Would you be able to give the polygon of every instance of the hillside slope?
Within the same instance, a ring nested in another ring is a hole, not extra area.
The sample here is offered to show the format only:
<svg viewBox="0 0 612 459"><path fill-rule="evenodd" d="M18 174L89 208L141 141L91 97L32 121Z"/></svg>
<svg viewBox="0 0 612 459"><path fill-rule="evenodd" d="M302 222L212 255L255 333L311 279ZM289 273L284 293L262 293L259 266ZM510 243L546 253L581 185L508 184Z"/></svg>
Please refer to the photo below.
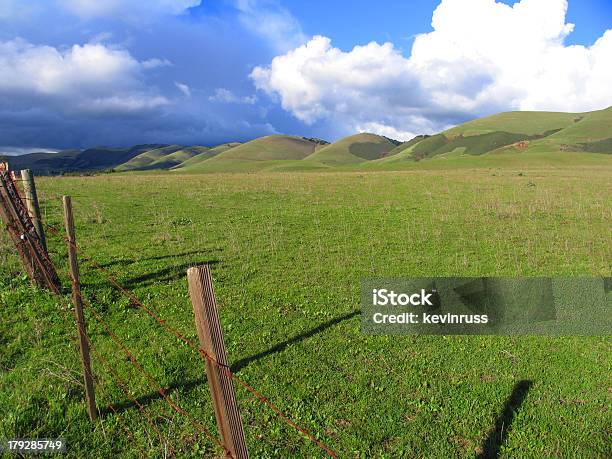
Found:
<svg viewBox="0 0 612 459"><path fill-rule="evenodd" d="M170 145L148 150L138 155L126 162L115 167L115 169L118 171L143 170L156 161L183 148L179 145Z"/></svg>
<svg viewBox="0 0 612 459"><path fill-rule="evenodd" d="M423 159L457 157L464 155L477 155L507 153L550 153L566 151L604 153L612 151L612 108L600 111L585 113L531 112L513 112L503 113L471 121L424 139L389 158L381 159L379 163L390 164L405 161L419 161Z"/></svg>
<svg viewBox="0 0 612 459"><path fill-rule="evenodd" d="M161 170L169 169L182 164L186 161L194 157L205 153L209 151L209 147L197 146L193 146L189 147L184 147L174 152L161 157L142 169L146 170L163 169Z"/></svg>
<svg viewBox="0 0 612 459"><path fill-rule="evenodd" d="M520 144L513 145L497 152L548 152L552 151L567 152L612 153L612 107L607 109L578 115L574 123L544 138Z"/></svg>
<svg viewBox="0 0 612 459"><path fill-rule="evenodd" d="M429 137L429 135L419 135L408 141L403 142L396 146L395 148L385 155L385 157L389 157L398 155L408 150L416 144Z"/></svg>
<svg viewBox="0 0 612 459"><path fill-rule="evenodd" d="M215 161L226 160L252 160L256 161L275 160L298 160L303 159L315 151L317 144L313 141L300 137L280 135L273 135L260 138L230 149L218 155L214 159Z"/></svg>
<svg viewBox="0 0 612 459"><path fill-rule="evenodd" d="M526 159L529 154L538 155L538 161L567 161L560 155L572 155L573 160L587 154L612 154L612 107L606 109L584 113L536 112L507 112L473 120L434 135L420 135L407 142L398 142L379 135L362 133L341 139L332 144L318 139L284 135L275 135L259 138L243 144L236 142L219 145L212 148L162 144L140 145L124 148L97 147L84 150L67 150L56 153L37 153L7 158L14 170L29 168L38 174L56 174L66 172L83 172L116 169L120 171L147 170L166 170L198 172L269 171L376 168L404 168L415 162L452 158L462 160L481 156L507 161L500 156L514 155ZM484 159L464 162L476 165L491 161ZM599 161L603 158L585 158L584 161Z"/></svg>
<svg viewBox="0 0 612 459"><path fill-rule="evenodd" d="M278 135L273 135L256 139L227 150L201 163L179 168L184 172L193 172L211 170L231 170L256 169L260 167L257 163L272 161L289 161L302 160L313 153L323 141L294 136Z"/></svg>
<svg viewBox="0 0 612 459"><path fill-rule="evenodd" d="M69 169L71 165L75 162L76 157L81 153L81 150L65 150L55 153L33 153L15 156L11 156L7 158L12 169L17 170L26 169L30 169L37 174L49 174L62 172Z"/></svg>
<svg viewBox="0 0 612 459"><path fill-rule="evenodd" d="M384 157L396 148L401 143L378 135L366 133L362 133L344 138L332 144L318 150L306 158L306 161L316 162L327 165L342 165L355 164L378 159Z"/></svg>
<svg viewBox="0 0 612 459"><path fill-rule="evenodd" d="M571 113L553 112L515 111L500 113L490 116L469 121L443 132L446 137L451 138L462 136L466 137L491 133L494 132L505 132L513 134L522 134L530 136L547 133L565 128L570 126L581 118L581 114Z"/></svg>
<svg viewBox="0 0 612 459"><path fill-rule="evenodd" d="M27 168L40 175L70 172L96 171L114 168L147 151L167 146L158 144L145 144L124 148L95 147L84 150L68 150L57 153L36 153L19 156L11 157L9 161L12 168L16 170Z"/></svg>
<svg viewBox="0 0 612 459"><path fill-rule="evenodd" d="M241 145L241 142L232 142L220 145L219 145L201 152L198 154L190 158L171 168L171 169L175 170L195 166L201 163L230 149Z"/></svg>

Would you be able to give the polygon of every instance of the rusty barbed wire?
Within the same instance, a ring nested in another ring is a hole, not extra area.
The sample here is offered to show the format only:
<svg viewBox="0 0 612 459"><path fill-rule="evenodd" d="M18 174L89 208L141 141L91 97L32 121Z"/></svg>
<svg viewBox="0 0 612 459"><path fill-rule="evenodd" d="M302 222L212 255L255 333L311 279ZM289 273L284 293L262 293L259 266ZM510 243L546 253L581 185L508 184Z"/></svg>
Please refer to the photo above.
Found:
<svg viewBox="0 0 612 459"><path fill-rule="evenodd" d="M121 285L114 277L110 271L102 266L93 259L85 254L78 244L74 243L60 233L58 229L49 224L44 224L48 229L63 239L77 250L83 258L92 264L96 269L104 274L107 280L125 296L156 321L160 325L177 338L186 344L201 355L205 359L209 361L219 368L230 378L235 381L255 396L258 400L266 405L282 419L292 427L301 433L332 457L336 458L339 456L332 449L318 439L306 429L300 426L294 421L276 405L267 398L248 383L237 376L226 366L221 364L193 341L185 336L175 328L167 324L167 322L146 306L130 291ZM109 334L113 332L109 328ZM165 394L160 394L165 397Z"/></svg>

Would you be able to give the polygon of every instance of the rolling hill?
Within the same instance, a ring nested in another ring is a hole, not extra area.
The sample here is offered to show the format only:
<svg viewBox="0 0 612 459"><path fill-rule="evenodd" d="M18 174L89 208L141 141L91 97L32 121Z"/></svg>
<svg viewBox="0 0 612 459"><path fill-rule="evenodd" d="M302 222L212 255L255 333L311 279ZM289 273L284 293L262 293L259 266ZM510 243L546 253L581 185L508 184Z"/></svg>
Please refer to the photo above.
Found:
<svg viewBox="0 0 612 459"><path fill-rule="evenodd" d="M96 147L84 150L67 150L56 153L35 153L18 156L12 156L8 158L11 168L15 170L30 169L39 175L96 171L111 169L116 167L147 151L167 146L158 144L146 144L123 148Z"/></svg>
<svg viewBox="0 0 612 459"><path fill-rule="evenodd" d="M227 149L211 158L195 164L180 168L180 171L193 172L213 170L258 169L264 163L276 161L297 161L302 160L316 151L318 147L327 142L320 140L294 136L278 135L272 135L264 137Z"/></svg>
<svg viewBox="0 0 612 459"><path fill-rule="evenodd" d="M279 171L346 169L388 169L410 167L415 163L450 159L463 160L480 157L479 162L469 161L469 164L488 164L492 161L527 161L535 158L542 163L565 161L572 153L574 160L601 161L601 154L612 154L612 107L602 110L584 113L536 112L506 112L470 121L434 135L420 135L407 142L399 142L376 134L361 133L330 143L319 139L284 135L273 135L255 139L245 143L233 142L211 147L151 144L122 148L97 147L84 150L67 150L56 153L38 153L9 157L12 169L30 168L37 174L51 174L108 170L127 171L168 170L183 172ZM509 155L518 157L512 160L502 159Z"/></svg>
<svg viewBox="0 0 612 459"><path fill-rule="evenodd" d="M367 133L363 133L344 138L336 142L318 150L306 158L306 161L316 162L330 166L356 164L384 157L394 150L401 143L382 136Z"/></svg>
<svg viewBox="0 0 612 459"><path fill-rule="evenodd" d="M547 152L551 151L568 152L612 153L612 107L607 109L583 114L577 114L572 124L545 137L513 145L500 150L494 153L509 152Z"/></svg>
<svg viewBox="0 0 612 459"><path fill-rule="evenodd" d="M175 166L170 169L178 169L190 167L195 166L209 159L230 149L241 145L241 142L232 142L212 147L214 148L207 149Z"/></svg>
<svg viewBox="0 0 612 459"><path fill-rule="evenodd" d="M391 157L383 159L377 162L385 165L406 161L419 161L424 159L457 157L473 155L490 155L504 153L552 153L573 152L612 153L612 107L605 110L585 113L531 112L507 112L471 121L450 129L439 134L424 138Z"/></svg>
<svg viewBox="0 0 612 459"><path fill-rule="evenodd" d="M143 170L149 167L150 165L163 158L182 149L183 147L176 145L170 145L148 150L132 158L128 161L115 167L117 171Z"/></svg>
<svg viewBox="0 0 612 459"><path fill-rule="evenodd" d="M408 141L403 142L396 146L395 148L385 155L385 157L389 157L397 155L408 149L417 143L426 138L431 136L425 135L419 135Z"/></svg>
<svg viewBox="0 0 612 459"><path fill-rule="evenodd" d="M171 168L182 164L193 157L205 154L211 150L209 148L200 146L193 146L189 147L181 147L181 149L173 152L161 157L148 165L144 170L163 169L171 169Z"/></svg>
<svg viewBox="0 0 612 459"><path fill-rule="evenodd" d="M572 125L581 118L580 114L573 113L551 112L517 111L499 113L494 115L469 121L446 131L444 133L449 139L461 135L466 137L485 134L495 132L506 132L515 134L534 135L540 134L565 128Z"/></svg>
<svg viewBox="0 0 612 459"><path fill-rule="evenodd" d="M263 161L270 160L299 160L303 159L315 151L318 143L313 140L300 137L280 135L273 135L257 139L227 150L216 156L212 161L233 160Z"/></svg>

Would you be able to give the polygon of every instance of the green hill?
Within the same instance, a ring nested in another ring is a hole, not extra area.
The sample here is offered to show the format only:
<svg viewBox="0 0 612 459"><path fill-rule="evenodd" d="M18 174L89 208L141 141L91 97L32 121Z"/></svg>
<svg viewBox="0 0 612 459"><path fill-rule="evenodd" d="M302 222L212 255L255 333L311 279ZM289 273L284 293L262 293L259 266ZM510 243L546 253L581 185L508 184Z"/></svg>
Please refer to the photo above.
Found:
<svg viewBox="0 0 612 459"><path fill-rule="evenodd" d="M75 161L81 150L64 150L56 153L47 153L45 152L25 154L26 155L10 156L5 158L9 163L13 170L29 169L33 170L35 174L49 174L61 172L68 169Z"/></svg>
<svg viewBox="0 0 612 459"><path fill-rule="evenodd" d="M467 122L448 130L443 133L446 137L451 138L458 136L462 136L466 137L491 133L494 132L505 132L513 134L523 134L527 136L532 136L566 128L580 119L581 115L573 113L520 111L513 112L505 112Z"/></svg>
<svg viewBox="0 0 612 459"><path fill-rule="evenodd" d="M260 138L230 149L216 156L213 161L219 161L231 159L236 160L262 161L271 160L298 160L303 159L315 151L317 145L314 141L300 137L280 135L273 135Z"/></svg>
<svg viewBox="0 0 612 459"><path fill-rule="evenodd" d="M608 109L576 115L575 122L563 129L543 138L510 146L497 152L549 152L553 151L564 152L612 153L612 106Z"/></svg>
<svg viewBox="0 0 612 459"><path fill-rule="evenodd" d="M200 146L192 146L190 147L185 147L172 153L165 155L151 163L142 169L148 170L159 169L170 169L181 164L194 157L205 153L209 151L209 148Z"/></svg>
<svg viewBox="0 0 612 459"><path fill-rule="evenodd" d="M612 152L612 108L604 110L586 113L526 112L513 112L503 113L465 123L441 133L421 140L391 157L376 162L387 165L404 161L419 161L423 159L457 157L465 155L478 155L508 153L548 153L577 152L608 153Z"/></svg>
<svg viewBox="0 0 612 459"><path fill-rule="evenodd" d="M332 144L315 138L280 135L262 137L243 144L236 142L219 145L212 148L161 144L141 145L124 148L97 147L84 150L67 150L56 153L36 153L7 158L14 170L30 168L37 174L56 174L66 172L83 172L116 169L120 171L167 169L188 172L275 171L334 169L387 169L411 167L417 162L456 159L463 165L491 164L496 161L507 164L536 159L540 163L573 160L582 157L586 161L603 161L598 155L612 153L612 106L608 109L584 113L537 112L508 112L473 120L434 135L420 135L407 142L398 142L379 135L363 133L344 138Z"/></svg>
<svg viewBox="0 0 612 459"><path fill-rule="evenodd" d="M364 133L344 138L332 144L318 150L314 153L308 156L307 161L316 162L327 165L341 165L356 164L384 157L395 149L400 143L379 135Z"/></svg>
<svg viewBox="0 0 612 459"><path fill-rule="evenodd" d="M11 157L9 160L11 168L15 170L30 168L34 173L39 175L106 170L114 168L149 150L160 148L167 145L153 144L145 144L124 148L95 147L83 150L67 150L56 153L35 153Z"/></svg>
<svg viewBox="0 0 612 459"><path fill-rule="evenodd" d="M195 166L201 163L230 149L242 144L239 142L233 142L219 145L201 152L194 156L171 168L171 169L175 170Z"/></svg>
<svg viewBox="0 0 612 459"><path fill-rule="evenodd" d="M149 166L164 157L182 149L183 147L176 145L170 145L149 150L142 153L126 162L115 167L115 169L119 171L142 170L146 169Z"/></svg>
<svg viewBox="0 0 612 459"><path fill-rule="evenodd" d="M257 170L262 167L258 163L272 161L289 161L302 160L313 153L323 141L301 137L281 135L273 135L260 138L254 140L229 149L211 158L200 163L180 168L181 171L190 172L220 170Z"/></svg>
<svg viewBox="0 0 612 459"><path fill-rule="evenodd" d="M384 156L384 158L398 155L405 151L409 149L416 144L429 137L431 137L427 135L418 135L409 141L403 142L398 145L392 150Z"/></svg>

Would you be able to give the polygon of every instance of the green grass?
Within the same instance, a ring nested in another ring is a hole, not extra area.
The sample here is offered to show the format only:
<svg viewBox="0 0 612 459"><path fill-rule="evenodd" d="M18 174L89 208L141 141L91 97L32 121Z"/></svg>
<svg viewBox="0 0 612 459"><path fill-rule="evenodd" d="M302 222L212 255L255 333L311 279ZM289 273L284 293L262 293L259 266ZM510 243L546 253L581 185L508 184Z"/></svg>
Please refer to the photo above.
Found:
<svg viewBox="0 0 612 459"><path fill-rule="evenodd" d="M501 449L501 457L610 457L610 393L612 368L610 337L381 337L361 335L358 315L360 278L368 276L489 275L611 275L612 252L610 190L612 166L601 162L575 164L579 154L568 153L567 163L548 164L549 155L532 162L520 161L521 155L440 159L415 163L410 170L395 172L117 175L39 179L38 186L47 221L61 225L59 194L73 194L78 239L84 251L106 266L143 301L190 338L197 339L184 274L189 265L211 264L231 366L244 378L343 457L472 457L480 450L517 381L528 380L534 383L515 415ZM29 287L4 233L0 237L0 437L64 437L68 443L68 457L129 457L130 442L113 413L92 426L86 419L73 324L64 324L59 300ZM202 361L109 286L90 264L82 262L83 290L93 304L175 400L213 431L214 419ZM215 449L182 417L171 413L86 310L92 342L126 380L154 418L178 457L214 457ZM324 457L318 448L295 432L245 391L237 389L251 457ZM94 359L94 371L100 383L99 404L113 403L150 457L163 457L162 447L136 407L121 408L128 399ZM66 280L66 248L49 234L52 255ZM452 171L448 165L466 164Z"/></svg>
<svg viewBox="0 0 612 459"><path fill-rule="evenodd" d="M329 169L329 167L320 163L298 160L275 160L257 161L242 159L228 159L221 161L206 161L206 163L187 168L177 168L173 169L172 173L184 173L188 174L197 173L235 173L258 172L285 171L305 171L325 169Z"/></svg>

